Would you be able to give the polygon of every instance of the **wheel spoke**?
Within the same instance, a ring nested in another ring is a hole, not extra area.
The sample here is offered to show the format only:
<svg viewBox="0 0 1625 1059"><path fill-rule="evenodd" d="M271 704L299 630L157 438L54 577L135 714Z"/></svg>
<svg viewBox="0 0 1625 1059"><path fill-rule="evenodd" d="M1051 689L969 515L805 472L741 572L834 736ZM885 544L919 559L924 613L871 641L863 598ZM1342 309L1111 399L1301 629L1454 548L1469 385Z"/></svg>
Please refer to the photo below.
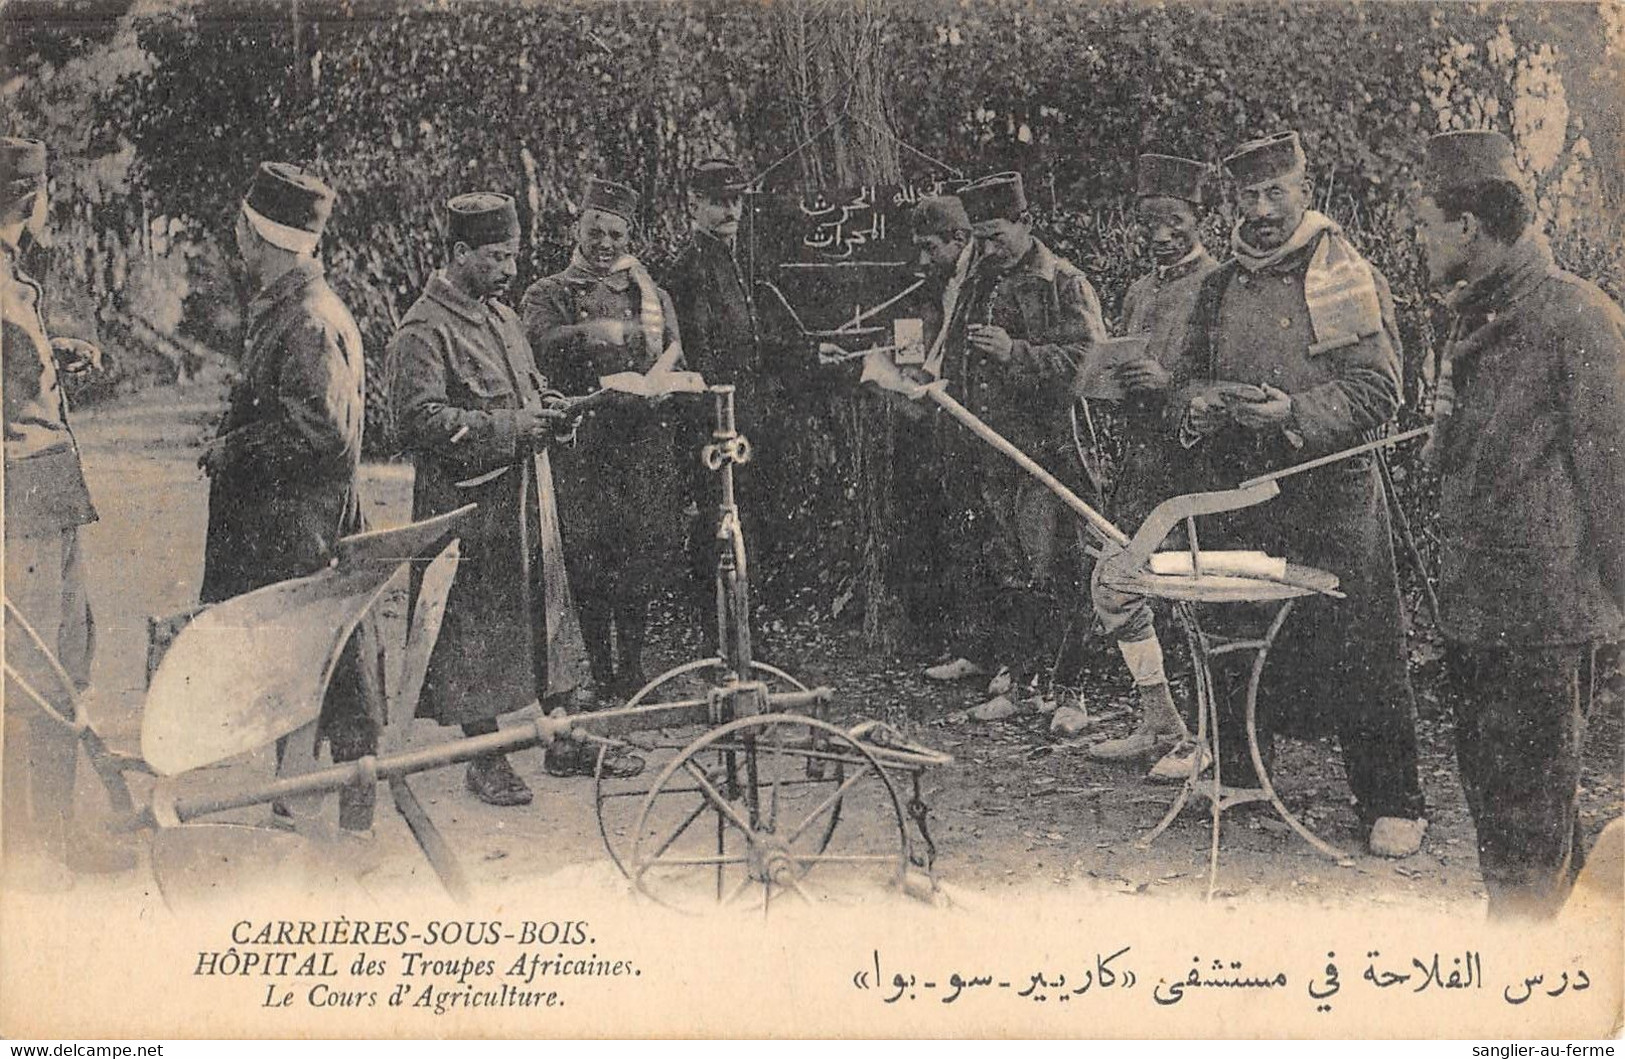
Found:
<svg viewBox="0 0 1625 1059"><path fill-rule="evenodd" d="M786 838L786 843L794 843L811 826L814 821L828 812L841 801L845 794L871 771L871 767L866 762L864 768L845 781L822 803L809 814Z"/></svg>
<svg viewBox="0 0 1625 1059"><path fill-rule="evenodd" d="M802 901L810 906L814 904L813 898L797 879L787 876L785 879L781 880L780 885L787 888L799 897Z"/></svg>
<svg viewBox="0 0 1625 1059"><path fill-rule="evenodd" d="M752 884L756 880L747 872L743 879L725 897L721 897L718 902L719 905L727 905L732 903L740 897Z"/></svg>
<svg viewBox="0 0 1625 1059"><path fill-rule="evenodd" d="M651 861L658 860L704 812L708 804L706 799L702 797L697 805L675 830L655 850L650 857Z"/></svg>
<svg viewBox="0 0 1625 1059"><path fill-rule="evenodd" d="M750 840L754 841L755 835L749 824L727 800L715 788L704 773L691 761L685 761L682 767L694 777L699 787L708 797L721 815L736 827Z"/></svg>
<svg viewBox="0 0 1625 1059"><path fill-rule="evenodd" d="M661 859L657 861L659 867L684 866L719 866L746 863L746 858L741 855L731 856L723 855L720 856L682 857ZM655 866L655 862L651 862L651 866Z"/></svg>

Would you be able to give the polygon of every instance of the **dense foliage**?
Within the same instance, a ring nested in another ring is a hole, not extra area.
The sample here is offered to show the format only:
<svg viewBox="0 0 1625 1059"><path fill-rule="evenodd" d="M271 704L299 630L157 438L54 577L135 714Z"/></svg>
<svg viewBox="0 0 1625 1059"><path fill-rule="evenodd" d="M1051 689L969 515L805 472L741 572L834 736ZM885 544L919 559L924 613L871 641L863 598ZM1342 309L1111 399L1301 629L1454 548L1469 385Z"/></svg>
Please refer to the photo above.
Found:
<svg viewBox="0 0 1625 1059"><path fill-rule="evenodd" d="M727 152L757 172L789 156L809 133L808 114L841 112L806 69L832 0L791 0L778 4L485 3L259 0L227 4L71 0L6 5L3 16L10 78L0 89L7 127L50 141L59 247L105 314L221 351L235 349L239 310L222 237L253 165L264 157L302 161L327 177L344 195L325 244L330 273L377 353L440 255L436 206L451 193L481 186L513 190L527 234L520 283L561 266L572 201L593 172L631 181L645 196L645 257L656 270L682 237L686 167L699 158ZM1406 188L1427 134L1449 127L1497 127L1515 137L1561 259L1619 296L1625 287L1622 167L1598 163L1625 158L1625 19L1616 5L1340 3L1006 3L921 0L871 12L884 115L906 146L897 157L906 173L1023 171L1048 241L1091 275L1111 315L1140 266L1131 218L1134 156L1151 149L1217 161L1239 139L1291 126L1305 135L1320 205L1340 221L1393 282L1407 345L1407 417L1424 410L1436 304L1425 294L1404 210ZM840 512L862 470L843 438L854 412L847 406L809 413L798 425L813 484L800 502L827 515L801 521L833 596L863 549ZM769 180L794 183L811 169L779 164ZM1214 217L1213 244L1223 246L1223 216Z"/></svg>

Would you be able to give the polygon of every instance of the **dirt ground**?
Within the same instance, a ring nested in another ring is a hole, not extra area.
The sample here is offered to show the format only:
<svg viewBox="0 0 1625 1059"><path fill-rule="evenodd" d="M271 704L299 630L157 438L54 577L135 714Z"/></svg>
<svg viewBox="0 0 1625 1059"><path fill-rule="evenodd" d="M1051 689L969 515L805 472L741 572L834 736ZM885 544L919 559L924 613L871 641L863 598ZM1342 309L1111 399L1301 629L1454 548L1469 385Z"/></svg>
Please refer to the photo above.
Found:
<svg viewBox="0 0 1625 1059"><path fill-rule="evenodd" d="M1190 808L1150 850L1135 849L1135 839L1162 816L1175 791L1143 782L1138 769L1099 764L1047 735L1045 717L1026 715L988 725L964 719L961 711L987 697L976 683L945 688L924 682L917 662L874 656L851 627L810 619L774 629L779 662L808 681L832 685L838 695L831 717L844 725L869 716L901 725L909 737L955 756L952 764L927 771L923 785L943 878L963 892L990 895L1039 883L1131 893L1200 894L1205 889L1209 830L1206 812ZM139 742L148 616L174 613L194 604L201 573L208 485L195 465L199 444L221 405L218 386L151 392L77 414L76 423L101 520L85 536L100 639L92 713L115 745L134 752ZM1258 897L1334 901L1345 896L1459 906L1482 900L1472 831L1456 776L1450 730L1434 695L1438 669L1422 650L1417 680L1421 710L1422 772L1432 827L1419 855L1391 862L1355 852L1350 867L1333 864L1263 813L1226 817L1217 891L1238 901ZM528 808L498 809L481 804L463 790L460 766L419 775L414 786L478 887L572 871L586 878L615 879L598 832L591 781L551 779L536 749L515 755L515 765L538 794ZM1333 744L1283 741L1275 776L1284 796L1324 838L1352 852L1364 849ZM1615 686L1596 704L1588 748L1581 810L1588 836L1621 812L1622 705ZM372 878L391 884L433 886L432 878L402 821L380 798ZM405 523L409 512L410 470L397 465L369 465L366 488L374 525ZM695 655L699 638L664 610L654 632L650 674ZM1104 662L1086 677L1085 699L1096 714L1128 700L1128 681ZM270 755L262 752L186 779L197 785L244 783L270 775ZM424 746L447 737L435 725L395 718L406 746ZM399 631L405 594L397 588L385 600L386 613ZM236 812L229 819L259 825L269 814L260 808ZM860 831L884 824L854 811ZM80 799L96 797L84 779ZM138 800L149 781L136 780Z"/></svg>

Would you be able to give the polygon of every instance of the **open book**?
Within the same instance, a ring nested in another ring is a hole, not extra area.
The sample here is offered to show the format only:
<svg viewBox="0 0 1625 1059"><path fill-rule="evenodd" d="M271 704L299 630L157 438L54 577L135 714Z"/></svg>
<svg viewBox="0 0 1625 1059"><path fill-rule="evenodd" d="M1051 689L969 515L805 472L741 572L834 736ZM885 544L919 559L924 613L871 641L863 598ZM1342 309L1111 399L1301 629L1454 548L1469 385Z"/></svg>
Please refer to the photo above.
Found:
<svg viewBox="0 0 1625 1059"><path fill-rule="evenodd" d="M1116 375L1116 369L1124 364L1143 359L1148 355L1149 337L1143 334L1117 338L1110 338L1093 346L1089 351L1074 380L1073 391L1075 396L1091 399L1120 400L1126 395Z"/></svg>

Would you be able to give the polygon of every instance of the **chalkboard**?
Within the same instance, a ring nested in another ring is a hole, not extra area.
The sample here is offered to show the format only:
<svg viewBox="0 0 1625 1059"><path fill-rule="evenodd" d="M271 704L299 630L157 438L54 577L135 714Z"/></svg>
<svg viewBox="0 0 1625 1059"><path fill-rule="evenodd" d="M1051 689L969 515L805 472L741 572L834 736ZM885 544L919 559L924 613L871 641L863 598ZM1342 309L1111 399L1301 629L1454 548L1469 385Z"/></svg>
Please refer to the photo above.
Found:
<svg viewBox="0 0 1625 1059"><path fill-rule="evenodd" d="M953 192L963 180L916 185L876 185L802 193L764 192L746 195L743 241L754 297L766 327L833 342L851 350L892 342L892 320L918 313L910 305L911 289L919 290L918 255L912 244L911 210L922 197Z"/></svg>

